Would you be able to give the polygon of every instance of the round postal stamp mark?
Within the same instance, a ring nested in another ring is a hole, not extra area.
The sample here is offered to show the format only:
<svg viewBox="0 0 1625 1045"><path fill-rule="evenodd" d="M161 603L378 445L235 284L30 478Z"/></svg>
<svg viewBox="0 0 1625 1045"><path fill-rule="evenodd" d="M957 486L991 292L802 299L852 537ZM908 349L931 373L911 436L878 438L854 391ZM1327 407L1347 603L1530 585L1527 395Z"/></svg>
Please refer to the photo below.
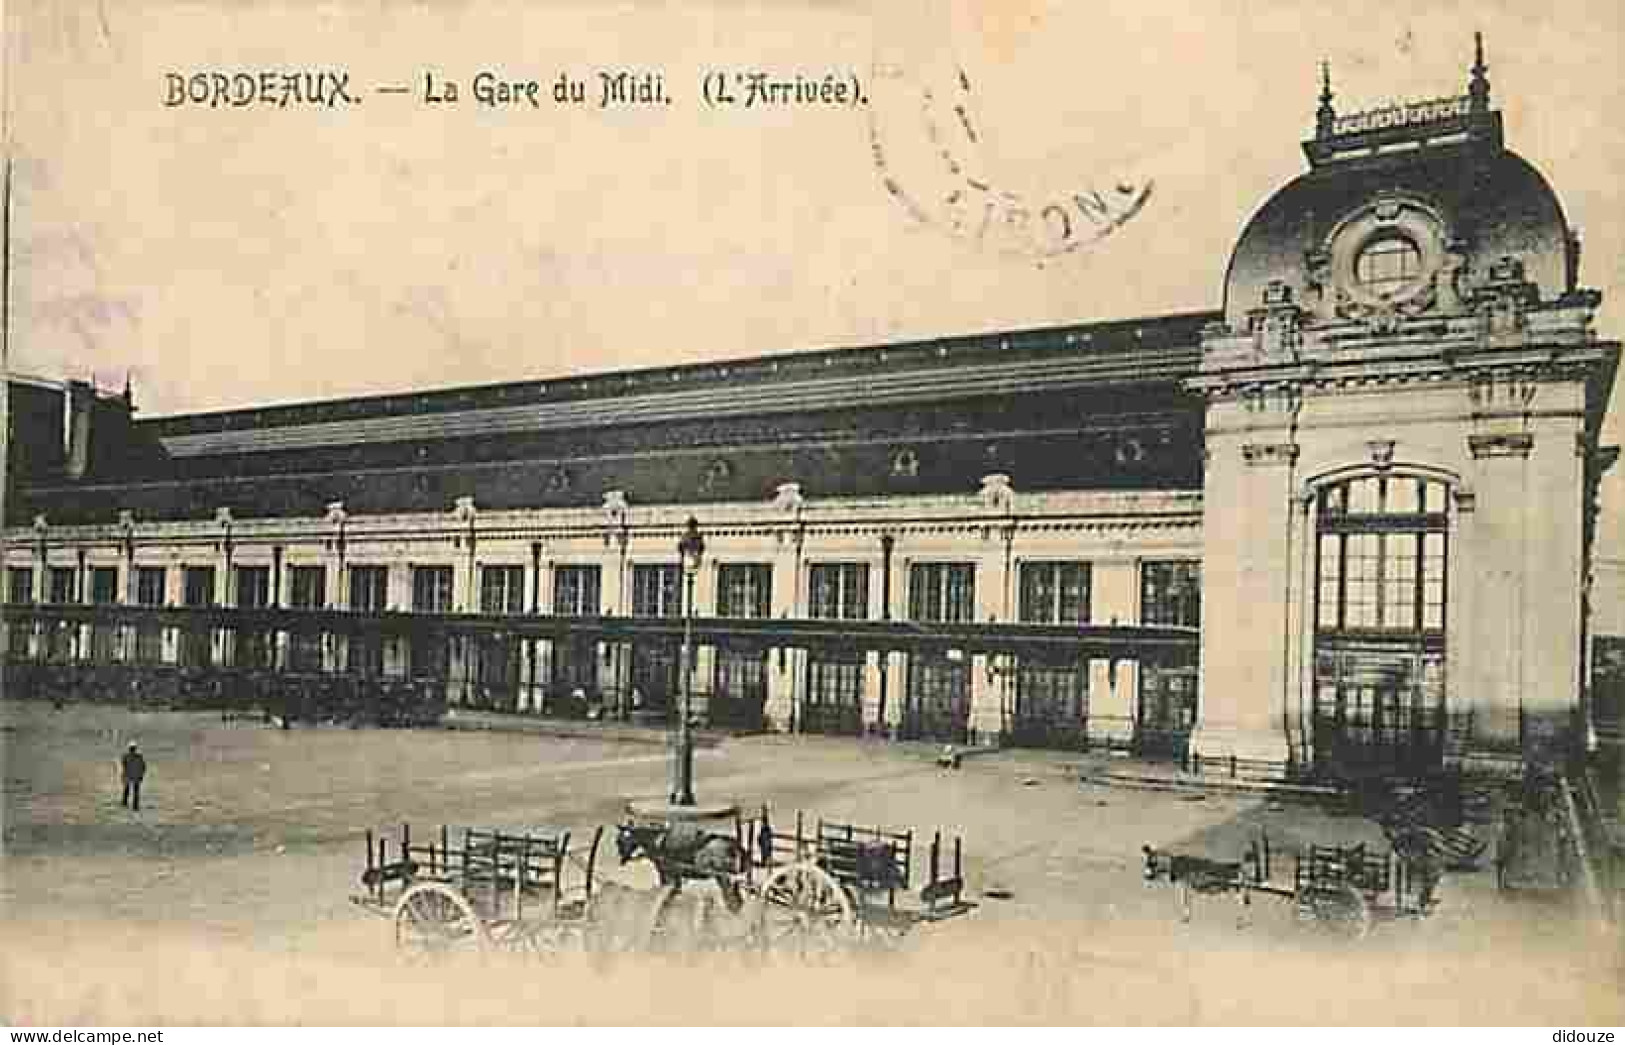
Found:
<svg viewBox="0 0 1625 1045"><path fill-rule="evenodd" d="M964 66L952 58L952 41L936 40L934 49L906 36L925 19L891 22L889 37L877 19L876 59L871 74L868 129L872 163L884 188L911 218L982 248L1010 255L1041 259L1073 253L1100 241L1140 213L1153 196L1154 182L1148 178L1127 179L1097 171L1094 176L1068 175L1051 186L1018 189L1002 182L987 160L986 129L977 117L977 96Z"/></svg>

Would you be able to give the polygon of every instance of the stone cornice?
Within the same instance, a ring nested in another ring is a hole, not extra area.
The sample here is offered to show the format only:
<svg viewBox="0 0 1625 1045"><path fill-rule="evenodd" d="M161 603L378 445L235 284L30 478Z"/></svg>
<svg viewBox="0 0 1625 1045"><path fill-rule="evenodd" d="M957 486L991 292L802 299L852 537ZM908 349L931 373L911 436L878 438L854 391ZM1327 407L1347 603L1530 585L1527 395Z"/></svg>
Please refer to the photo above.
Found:
<svg viewBox="0 0 1625 1045"><path fill-rule="evenodd" d="M1586 347L1597 340L1591 324L1600 297L1595 292L1580 291L1545 305L1519 304L1514 323L1504 322L1482 309L1443 315L1429 313L1414 317L1395 317L1392 323L1297 321L1291 330L1290 351L1282 351L1280 332L1267 319L1281 309L1271 303L1271 291L1266 288L1264 308L1254 311L1251 329L1238 330L1216 322L1203 329L1202 376L1282 363L1359 361L1415 352L1450 355L1478 350L1534 348L1541 351Z"/></svg>
<svg viewBox="0 0 1625 1045"><path fill-rule="evenodd" d="M1324 389L1354 388L1366 385L1443 384L1466 384L1485 375L1512 370L1536 381L1584 380L1615 362L1619 344L1593 341L1581 347L1523 346L1454 353L1439 351L1393 352L1361 359L1314 360L1201 374L1186 381L1186 387L1213 400L1237 399L1261 389L1289 387Z"/></svg>
<svg viewBox="0 0 1625 1045"><path fill-rule="evenodd" d="M1013 525L1024 531L1054 527L1079 528L1201 525L1201 494L1191 491L1012 493L1006 505L990 507L979 492L958 496L806 501L793 513L772 502L651 505L629 505L623 521L599 508L483 511L462 520L450 512L343 517L345 545L351 549L379 543L432 543L462 539L472 531L481 542L500 540L542 541L592 539L623 531L633 541L676 535L692 513L710 533L766 538L799 530L810 534L858 529L887 530L933 528L976 530L990 526ZM323 516L269 519L233 519L230 531L234 549L288 542L331 542L340 534L339 524ZM16 552L37 550L43 540L49 547L121 545L128 536L120 526L13 528L7 543ZM144 522L135 520L128 535L139 546L211 546L221 541L226 529L215 520Z"/></svg>

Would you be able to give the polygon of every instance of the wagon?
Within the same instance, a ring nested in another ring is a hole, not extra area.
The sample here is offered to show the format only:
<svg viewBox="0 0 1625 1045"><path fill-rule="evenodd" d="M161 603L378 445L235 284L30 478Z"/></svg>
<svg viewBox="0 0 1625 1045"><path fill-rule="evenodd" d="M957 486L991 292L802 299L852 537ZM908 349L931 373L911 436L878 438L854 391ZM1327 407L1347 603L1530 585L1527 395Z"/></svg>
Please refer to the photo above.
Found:
<svg viewBox="0 0 1625 1045"><path fill-rule="evenodd" d="M748 820L730 806L675 826L665 818L631 813L619 829L622 860L643 857L653 862L661 883L645 923L643 945L652 951L747 946L808 956L840 953L862 943L893 944L916 926L964 914L974 906L964 900L962 839L935 832L927 849L917 903L907 903L918 855L914 833L819 820L810 830L798 812L793 833L774 830L766 807ZM707 881L716 887L713 894L698 896Z"/></svg>
<svg viewBox="0 0 1625 1045"><path fill-rule="evenodd" d="M367 833L366 865L359 879L365 891L350 898L358 907L393 921L395 945L410 958L432 958L463 952L505 951L541 953L586 948L596 919L596 865L603 829L596 829L584 855L572 852L570 832L546 830L518 833L469 828L456 835L444 826L426 842L414 840L410 825L402 825L398 840Z"/></svg>
<svg viewBox="0 0 1625 1045"><path fill-rule="evenodd" d="M1234 894L1243 910L1239 922L1246 924L1246 911L1255 893L1291 900L1300 919L1344 935L1363 937L1377 918L1421 917L1429 911L1436 878L1400 852L1381 854L1369 850L1365 844L1334 846L1309 845L1298 852L1290 885L1274 884L1271 846L1267 835L1261 832L1238 861L1220 861L1166 852L1143 845L1143 877L1148 883L1166 880L1176 887L1182 920L1191 919L1193 895Z"/></svg>

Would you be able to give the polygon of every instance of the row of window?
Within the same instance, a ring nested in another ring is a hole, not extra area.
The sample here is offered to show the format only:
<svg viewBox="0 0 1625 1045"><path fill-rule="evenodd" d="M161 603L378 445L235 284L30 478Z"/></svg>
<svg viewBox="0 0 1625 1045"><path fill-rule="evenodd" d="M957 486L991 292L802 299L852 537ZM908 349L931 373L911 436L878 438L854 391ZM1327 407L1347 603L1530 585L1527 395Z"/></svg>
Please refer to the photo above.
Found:
<svg viewBox="0 0 1625 1045"><path fill-rule="evenodd" d="M1019 619L1024 623L1079 624L1089 622L1091 571L1088 562L1037 562L1020 564ZM968 563L924 563L911 566L909 585L910 619L929 622L967 623L975 620L976 566ZM1196 627L1199 623L1200 569L1196 561L1146 562L1141 570L1141 619L1146 624ZM866 619L870 614L870 565L862 563L828 563L809 567L809 616L814 619ZM725 618L764 618L770 615L773 578L770 564L721 564L717 574L716 614ZM632 612L634 616L673 617L684 611L680 566L634 565L632 577ZM601 612L602 576L598 565L568 565L553 569L554 614L593 617ZM523 613L527 604L523 566L483 566L480 575L480 611L487 613ZM449 566L412 566L412 609L416 612L450 612L453 608L453 569ZM388 566L356 565L348 568L348 606L355 611L374 612L388 609ZM288 572L288 605L296 609L327 606L327 570L321 566L292 566ZM226 600L245 608L267 607L274 602L268 566L238 566L233 571L234 589ZM182 605L209 606L219 601L213 566L183 566ZM133 602L138 605L163 606L167 581L166 568L142 566L135 568ZM78 571L70 567L51 568L47 595L52 603L79 603ZM109 566L90 569L91 603L117 603L117 570ZM9 601L19 605L32 602L33 570L14 566L9 573Z"/></svg>

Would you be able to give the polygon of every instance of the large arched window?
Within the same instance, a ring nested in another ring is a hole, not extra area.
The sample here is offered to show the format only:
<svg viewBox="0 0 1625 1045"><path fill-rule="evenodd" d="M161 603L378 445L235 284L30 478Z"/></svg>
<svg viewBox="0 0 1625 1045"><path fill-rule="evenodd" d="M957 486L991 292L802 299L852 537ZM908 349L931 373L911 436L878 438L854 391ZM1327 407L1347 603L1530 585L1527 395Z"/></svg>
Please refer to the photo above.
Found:
<svg viewBox="0 0 1625 1045"><path fill-rule="evenodd" d="M1316 607L1314 741L1317 760L1336 771L1427 769L1441 757L1445 723L1444 665L1449 520L1447 486L1440 480L1384 473L1351 478L1322 487L1317 498Z"/></svg>
<svg viewBox="0 0 1625 1045"><path fill-rule="evenodd" d="M1446 594L1447 513L1445 484L1436 480L1398 476L1374 476L1348 480L1322 489L1318 501L1318 629L1323 632L1427 633L1443 631Z"/></svg>

